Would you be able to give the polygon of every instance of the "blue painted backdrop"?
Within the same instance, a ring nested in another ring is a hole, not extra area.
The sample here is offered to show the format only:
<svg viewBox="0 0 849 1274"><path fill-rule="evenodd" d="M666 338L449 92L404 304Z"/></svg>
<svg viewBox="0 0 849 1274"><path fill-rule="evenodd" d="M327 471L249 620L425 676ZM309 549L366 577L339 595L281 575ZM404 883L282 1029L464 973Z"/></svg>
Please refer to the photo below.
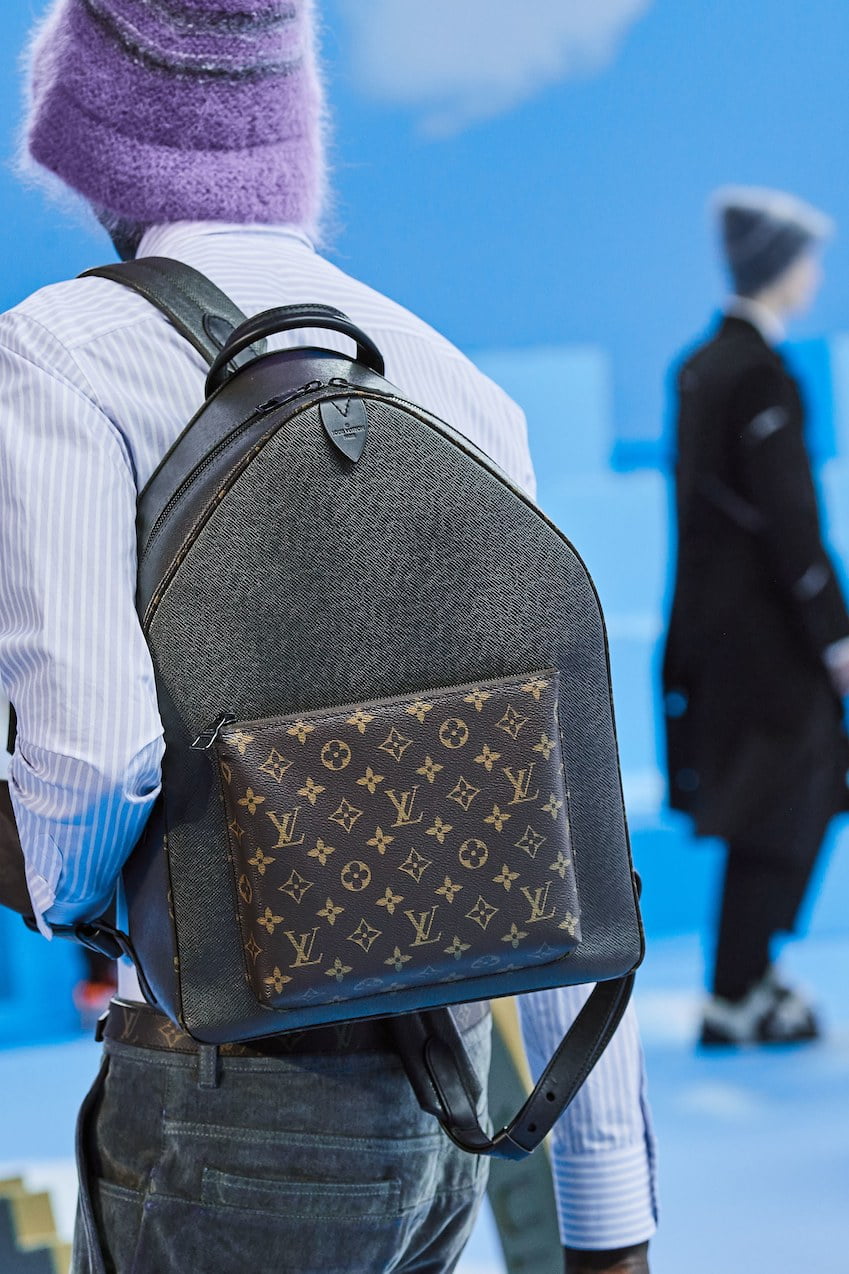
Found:
<svg viewBox="0 0 849 1274"><path fill-rule="evenodd" d="M625 783L651 932L703 928L719 861L717 849L691 850L681 827L664 814L656 748L654 679L668 556L667 491L660 470L667 370L672 357L705 328L724 289L704 204L713 187L728 182L773 184L793 189L832 213L841 232L828 252L826 285L814 313L797 326L792 354L805 380L832 533L842 559L849 553L849 336L849 86L849 5L836 0L530 0L520 7L506 0L322 0L323 42L333 123L334 200L326 248L339 264L417 310L470 353L525 406L540 479L540 499L578 545L596 578L608 619ZM0 275L0 306L111 255L106 237L80 211L60 210L16 179L12 161L20 116L17 62L31 19L44 5L8 5L0 56L0 209L6 252ZM32 992L41 984L58 988L53 1005L66 1004L70 962L33 937L20 941L16 922L0 915L0 1040L22 1024L8 988L26 983L27 1031L38 1030ZM811 924L821 931L847 928L841 900L849 887L849 849L838 832L824 887L815 900Z"/></svg>
<svg viewBox="0 0 849 1274"><path fill-rule="evenodd" d="M631 0L534 0L520 7L503 0L436 0L428 6L397 0L320 0L333 124L336 203L330 230L330 249L340 262L424 314L467 349L582 343L602 344L612 359L616 436L626 441L657 438L663 414L663 381L669 357L704 326L721 286L704 205L710 189L729 180L786 185L825 207L843 229L829 253L829 275L819 306L798 330L804 337L849 327L849 85L849 8L840 0ZM0 303L9 304L36 285L86 265L106 252L102 236L45 207L41 194L22 191L8 165L0 174L0 211L7 233L7 256L0 278ZM3 149L10 157L20 113L16 63L32 14L45 7L34 0L5 12L0 97ZM612 46L594 58L586 49L606 39ZM476 40L465 52L454 47L460 37ZM471 103L463 93L464 78L475 91ZM537 26L538 42L519 32Z"/></svg>

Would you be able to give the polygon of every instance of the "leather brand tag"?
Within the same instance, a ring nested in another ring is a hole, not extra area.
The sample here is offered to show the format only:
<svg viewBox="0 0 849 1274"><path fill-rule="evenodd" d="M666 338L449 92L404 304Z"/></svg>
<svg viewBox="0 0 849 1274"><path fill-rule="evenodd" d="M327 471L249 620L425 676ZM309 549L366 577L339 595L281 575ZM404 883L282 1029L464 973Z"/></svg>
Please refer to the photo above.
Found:
<svg viewBox="0 0 849 1274"><path fill-rule="evenodd" d="M342 398L320 403L320 413L323 426L330 440L337 449L355 464L360 458L364 449L367 433L367 415L364 402L357 398Z"/></svg>

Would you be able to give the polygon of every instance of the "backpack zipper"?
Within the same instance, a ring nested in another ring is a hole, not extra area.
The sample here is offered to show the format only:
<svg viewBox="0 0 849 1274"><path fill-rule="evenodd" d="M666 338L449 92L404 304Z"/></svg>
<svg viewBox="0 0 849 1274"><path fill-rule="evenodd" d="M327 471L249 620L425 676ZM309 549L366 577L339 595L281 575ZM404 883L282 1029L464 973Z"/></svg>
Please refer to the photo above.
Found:
<svg viewBox="0 0 849 1274"><path fill-rule="evenodd" d="M355 710L364 706L384 707L422 695L445 693L456 694L479 687L483 688L507 680L530 679L558 674L558 670L549 668L517 673L495 678L487 677L455 685L420 688L396 694L363 701L351 701L315 709L305 709L302 713L294 712L276 714L272 716L238 721L233 713L222 712L213 722L202 731L191 745L192 749L207 750L212 747L222 730L228 725L263 729L280 721L297 720L302 716L328 715Z"/></svg>
<svg viewBox="0 0 849 1274"><path fill-rule="evenodd" d="M234 723L236 719L232 713L221 713L212 723L197 736L190 746L191 750L209 750L214 744L221 730L227 725Z"/></svg>

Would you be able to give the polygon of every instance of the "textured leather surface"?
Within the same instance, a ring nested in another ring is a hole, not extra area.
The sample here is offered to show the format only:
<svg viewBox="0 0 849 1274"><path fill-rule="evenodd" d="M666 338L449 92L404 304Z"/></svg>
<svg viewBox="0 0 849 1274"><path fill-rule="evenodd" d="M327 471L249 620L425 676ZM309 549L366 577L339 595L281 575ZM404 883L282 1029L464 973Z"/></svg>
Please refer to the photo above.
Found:
<svg viewBox="0 0 849 1274"><path fill-rule="evenodd" d="M216 393L194 417L150 479L138 506L139 594L148 601L167 572L174 541L185 538L205 504L215 498L236 457L244 457L259 440L284 424L297 399L310 397L309 385L314 393L334 380L382 392L393 388L362 366L338 355L318 350L288 350L273 353L251 363ZM182 487L191 481L191 499L181 498L169 518L168 536L159 542L154 532Z"/></svg>
<svg viewBox="0 0 849 1274"><path fill-rule="evenodd" d="M256 998L277 1008L317 1005L376 992L454 983L463 978L561 959L580 941L579 906L571 854L566 786L557 711L558 673L546 669L539 674L349 706L344 709L226 725L218 735L219 768L234 871L245 967Z"/></svg>
<svg viewBox="0 0 849 1274"><path fill-rule="evenodd" d="M141 565L139 600L153 654L167 742L163 823L142 842L132 861L131 925L135 944L161 1007L181 1017L193 1035L214 1041L426 1006L405 990L287 1011L258 1007L245 968L223 804L213 755L191 750L191 741L224 711L240 720L307 712L356 701L555 668L560 672L561 741L568 786L573 854L581 908L582 941L570 956L528 970L486 974L418 996L428 1004L448 1003L621 975L638 964L643 950L621 795L603 623L592 583L572 546L523 496L442 423L394 397L392 388L345 359L316 358L362 388L335 386L319 374L319 387L272 410L261 431L245 430L219 465L198 460L204 472L170 508L161 502L170 462L164 464L151 490L158 498L160 528ZM211 402L216 412L228 393L233 402L216 416L220 440L252 414L278 370L284 380L303 356L270 355L242 371ZM355 467L333 448L322 426L319 403L360 396L368 414L369 444ZM161 903L163 841L165 835L175 924L170 926ZM175 932L177 977L157 953L170 939ZM172 456L182 476L190 434ZM144 497L140 525L152 525ZM205 457L217 445L205 438Z"/></svg>

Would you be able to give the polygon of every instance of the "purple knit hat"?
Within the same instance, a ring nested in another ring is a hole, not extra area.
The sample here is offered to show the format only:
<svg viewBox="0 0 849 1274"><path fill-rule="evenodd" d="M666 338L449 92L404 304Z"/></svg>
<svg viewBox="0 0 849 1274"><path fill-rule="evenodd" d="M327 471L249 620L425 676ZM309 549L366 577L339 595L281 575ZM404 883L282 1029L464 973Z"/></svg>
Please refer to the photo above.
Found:
<svg viewBox="0 0 849 1274"><path fill-rule="evenodd" d="M142 225L192 219L293 224L315 229L325 192L321 93L313 40L312 0L57 0L33 41L30 71L30 107L25 140L29 156L84 197L99 212Z"/></svg>

